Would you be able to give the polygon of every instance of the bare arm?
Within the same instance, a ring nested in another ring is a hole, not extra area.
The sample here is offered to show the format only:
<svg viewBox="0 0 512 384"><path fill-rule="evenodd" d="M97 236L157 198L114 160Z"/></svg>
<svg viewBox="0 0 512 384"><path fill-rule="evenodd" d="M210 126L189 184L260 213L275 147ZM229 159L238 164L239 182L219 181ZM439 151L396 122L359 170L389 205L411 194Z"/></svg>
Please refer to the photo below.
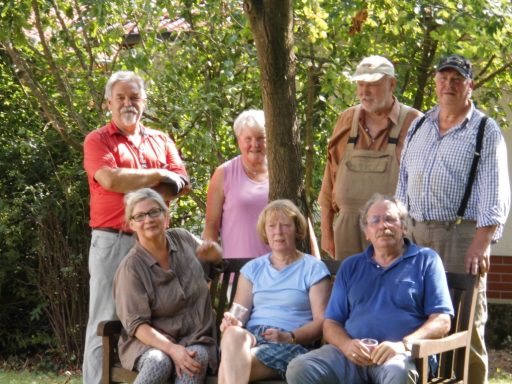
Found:
<svg viewBox="0 0 512 384"><path fill-rule="evenodd" d="M465 258L465 264L466 272L472 274L477 275L479 268L482 275L488 272L490 267L490 246L494 232L496 231L497 226L488 226L486 227L476 228L475 234L473 240L466 253Z"/></svg>
<svg viewBox="0 0 512 384"><path fill-rule="evenodd" d="M203 239L217 241L219 237L220 227L221 223L224 200L223 182L224 178L224 170L222 166L217 168L212 176L208 187L206 207L206 213L205 228L203 234Z"/></svg>
<svg viewBox="0 0 512 384"><path fill-rule="evenodd" d="M352 339L341 324L336 321L327 318L324 322L323 332L325 341L335 346L346 356L346 358L355 364L360 365L368 365L372 364L369 352L359 339Z"/></svg>
<svg viewBox="0 0 512 384"><path fill-rule="evenodd" d="M185 185L177 195L175 195L173 189L171 185L167 183L161 183L151 188L153 189L159 193L163 197L165 201L169 201L177 197L185 195L189 193L192 188L190 182L189 183Z"/></svg>
<svg viewBox="0 0 512 384"><path fill-rule="evenodd" d="M234 302L239 304L243 306L248 309L244 316L240 322L229 313L227 312L224 313L224 317L220 326L220 331L222 332L229 326L235 325L242 326L248 321L250 314L253 302L253 287L252 283L248 280L241 274L240 274L237 285L235 297Z"/></svg>
<svg viewBox="0 0 512 384"><path fill-rule="evenodd" d="M196 251L197 257L202 261L209 262L215 264L219 264L222 260L222 249L219 244L214 241L209 240L205 240L197 247Z"/></svg>
<svg viewBox="0 0 512 384"><path fill-rule="evenodd" d="M405 343L411 342L420 339L435 339L443 337L450 330L450 315L446 314L437 313L430 315L423 325L412 333L404 337L403 341L395 342L386 341L379 344L374 350L371 356L373 362L377 364L383 364L391 358L398 354L407 352L406 351Z"/></svg>
<svg viewBox="0 0 512 384"><path fill-rule="evenodd" d="M439 313L435 313L430 315L426 322L419 328L412 333L404 337L403 342L411 342L418 339L437 339L442 337L448 333L450 329L450 315L446 314Z"/></svg>
<svg viewBox="0 0 512 384"><path fill-rule="evenodd" d="M170 356L175 365L178 376L181 377L183 373L187 373L191 375L198 373L202 366L194 359L195 355L195 352L187 351L183 346L174 343L150 325L146 323L138 326L135 332L135 337L145 344L158 349Z"/></svg>
<svg viewBox="0 0 512 384"><path fill-rule="evenodd" d="M159 192L166 198L169 197L170 189L159 182L165 177L176 177L177 174L166 169L160 168L142 169L120 168L112 168L104 167L95 172L94 179L104 188L110 191L121 193L126 193L140 188L149 187L157 187Z"/></svg>

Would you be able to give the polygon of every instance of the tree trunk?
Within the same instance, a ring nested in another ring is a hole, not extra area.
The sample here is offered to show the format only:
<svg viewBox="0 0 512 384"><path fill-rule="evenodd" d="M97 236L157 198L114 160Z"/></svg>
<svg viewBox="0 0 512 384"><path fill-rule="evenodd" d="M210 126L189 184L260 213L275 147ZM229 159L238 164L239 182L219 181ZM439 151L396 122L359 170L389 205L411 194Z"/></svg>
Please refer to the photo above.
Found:
<svg viewBox="0 0 512 384"><path fill-rule="evenodd" d="M270 186L269 199L286 198L292 200L301 208L305 208L303 193L304 192L300 151L300 137L296 122L295 79L295 59L293 51L293 13L291 0L244 0L244 9L249 20L257 48L260 72L263 107L265 113Z"/></svg>

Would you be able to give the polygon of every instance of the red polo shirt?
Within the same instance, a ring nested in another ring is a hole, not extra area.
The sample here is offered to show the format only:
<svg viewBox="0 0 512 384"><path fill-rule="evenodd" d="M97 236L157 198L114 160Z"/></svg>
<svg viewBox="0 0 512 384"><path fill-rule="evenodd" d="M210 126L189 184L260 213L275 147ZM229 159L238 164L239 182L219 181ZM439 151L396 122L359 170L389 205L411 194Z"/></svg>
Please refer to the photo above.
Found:
<svg viewBox="0 0 512 384"><path fill-rule="evenodd" d="M110 191L103 188L94 178L95 173L101 168L105 167L114 168L130 168L134 169L155 168L164 168L187 177L187 172L174 143L167 135L161 132L141 126L141 133L142 139L139 148L135 147L121 131L116 127L114 123L110 123L88 134L84 142L84 167L87 174L90 192L90 219L89 223L92 228L103 227L118 229L124 229L124 194Z"/></svg>

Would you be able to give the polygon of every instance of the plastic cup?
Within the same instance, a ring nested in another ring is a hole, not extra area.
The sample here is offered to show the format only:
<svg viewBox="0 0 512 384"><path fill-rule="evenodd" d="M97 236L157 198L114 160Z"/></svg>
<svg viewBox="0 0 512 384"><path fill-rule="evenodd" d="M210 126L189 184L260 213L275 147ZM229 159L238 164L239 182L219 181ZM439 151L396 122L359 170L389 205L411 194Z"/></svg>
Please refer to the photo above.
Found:
<svg viewBox="0 0 512 384"><path fill-rule="evenodd" d="M234 302L231 307L229 311L229 313L233 316L238 320L242 321L242 319L245 314L248 310L247 308L239 304Z"/></svg>
<svg viewBox="0 0 512 384"><path fill-rule="evenodd" d="M375 339L369 338L365 338L360 341L369 349L370 353L372 352L374 348L378 345L378 341Z"/></svg>

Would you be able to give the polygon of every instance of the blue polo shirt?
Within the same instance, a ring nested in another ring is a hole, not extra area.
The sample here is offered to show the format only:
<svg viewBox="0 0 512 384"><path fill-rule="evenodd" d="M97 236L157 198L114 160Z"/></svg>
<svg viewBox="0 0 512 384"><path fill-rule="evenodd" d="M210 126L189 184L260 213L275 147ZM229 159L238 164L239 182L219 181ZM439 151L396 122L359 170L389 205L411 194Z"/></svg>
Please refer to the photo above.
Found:
<svg viewBox="0 0 512 384"><path fill-rule="evenodd" d="M420 247L405 239L406 248L403 255L385 269L372 260L373 246L369 246L364 252L347 258L340 267L337 273L332 293L326 311L325 318L339 322L352 338L373 338L379 341L399 341L420 327L431 314L438 313L454 314L443 264L438 254L430 248Z"/></svg>

